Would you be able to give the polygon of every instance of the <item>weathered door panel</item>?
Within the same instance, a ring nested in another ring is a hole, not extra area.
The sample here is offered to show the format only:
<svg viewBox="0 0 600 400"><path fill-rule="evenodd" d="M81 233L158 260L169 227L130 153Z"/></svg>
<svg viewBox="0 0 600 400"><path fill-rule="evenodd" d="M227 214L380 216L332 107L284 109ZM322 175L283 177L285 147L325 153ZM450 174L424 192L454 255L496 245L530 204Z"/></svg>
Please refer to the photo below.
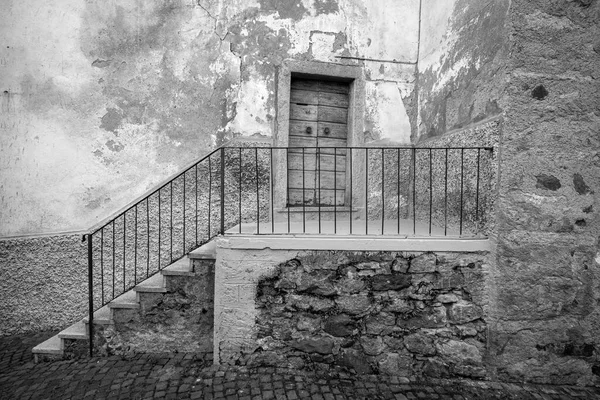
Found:
<svg viewBox="0 0 600 400"><path fill-rule="evenodd" d="M301 79L293 79L291 83L290 106L290 126L289 147L315 147L316 149L295 150L290 148L288 155L288 205L325 206L344 205L346 181L346 149L335 150L334 147L346 148L348 131L347 125L349 101L349 83Z"/></svg>

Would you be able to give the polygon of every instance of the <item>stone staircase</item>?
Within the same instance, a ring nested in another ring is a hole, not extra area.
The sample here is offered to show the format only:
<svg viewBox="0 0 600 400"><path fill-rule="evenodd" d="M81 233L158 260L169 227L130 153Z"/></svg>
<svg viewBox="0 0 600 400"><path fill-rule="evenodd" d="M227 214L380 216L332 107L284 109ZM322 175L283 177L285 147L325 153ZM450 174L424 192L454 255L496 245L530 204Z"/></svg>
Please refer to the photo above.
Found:
<svg viewBox="0 0 600 400"><path fill-rule="evenodd" d="M216 242L209 242L140 283L131 290L118 297L94 313L94 353L99 355L122 354L129 352L175 352L179 351L194 352L212 351L212 337L214 306L214 267L216 255ZM89 353L89 335L88 318L84 318L32 349L36 362L81 356Z"/></svg>

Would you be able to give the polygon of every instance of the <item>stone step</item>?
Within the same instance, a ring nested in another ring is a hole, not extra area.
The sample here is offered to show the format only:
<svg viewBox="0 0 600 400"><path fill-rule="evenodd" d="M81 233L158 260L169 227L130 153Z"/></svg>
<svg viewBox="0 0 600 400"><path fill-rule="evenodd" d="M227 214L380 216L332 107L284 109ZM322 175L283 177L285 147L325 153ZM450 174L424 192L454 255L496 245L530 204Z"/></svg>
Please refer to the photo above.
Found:
<svg viewBox="0 0 600 400"><path fill-rule="evenodd" d="M65 329L58 334L59 339L69 339L84 340L88 338L88 335L86 329L86 325L84 321L80 321Z"/></svg>
<svg viewBox="0 0 600 400"><path fill-rule="evenodd" d="M161 274L155 274L141 283L134 287L134 291L138 293L165 293L166 289L164 283L164 276Z"/></svg>
<svg viewBox="0 0 600 400"><path fill-rule="evenodd" d="M61 339L56 335L36 346L32 349L32 353L34 354L63 355L63 343Z"/></svg>
<svg viewBox="0 0 600 400"><path fill-rule="evenodd" d="M183 258L168 266L161 270L161 274L165 276L194 276L195 274L191 269L190 260L187 258Z"/></svg>
<svg viewBox="0 0 600 400"><path fill-rule="evenodd" d="M195 250L194 250L188 254L188 258L192 260L196 259L203 260L216 260L216 241L212 241L207 243Z"/></svg>
<svg viewBox="0 0 600 400"><path fill-rule="evenodd" d="M114 325L113 312L119 309L140 309L139 297L140 293L167 293L165 280L167 276L195 276L193 269L193 260L214 260L216 256L216 243L208 243L187 256L173 263L134 287L133 290L128 291L94 312L94 325ZM39 361L38 355L57 356L64 356L64 340L88 340L89 324L89 318L87 317L33 348L32 352L35 356L35 362Z"/></svg>
<svg viewBox="0 0 600 400"><path fill-rule="evenodd" d="M94 324L105 325L111 325L112 323L110 308L107 306L105 306L94 312ZM82 321L86 324L86 328L87 330L87 325L89 321L89 317L85 317Z"/></svg>
<svg viewBox="0 0 600 400"><path fill-rule="evenodd" d="M139 303L137 299L135 291L131 290L121 295L109 303L108 306L111 309L134 309L139 308Z"/></svg>

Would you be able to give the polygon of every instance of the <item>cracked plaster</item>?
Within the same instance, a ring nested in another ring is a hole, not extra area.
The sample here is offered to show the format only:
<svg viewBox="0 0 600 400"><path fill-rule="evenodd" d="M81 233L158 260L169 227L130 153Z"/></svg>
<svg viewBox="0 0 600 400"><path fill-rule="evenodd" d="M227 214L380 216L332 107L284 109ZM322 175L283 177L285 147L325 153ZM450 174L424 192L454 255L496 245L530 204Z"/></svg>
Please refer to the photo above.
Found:
<svg viewBox="0 0 600 400"><path fill-rule="evenodd" d="M30 0L9 3L0 25L7 44L0 52L4 72L1 76L3 109L0 125L5 133L0 143L3 159L0 174L3 196L0 200L0 237L86 229L208 151L238 136L273 136L275 113L275 75L284 60L321 61L363 65L375 87L399 87L396 91L384 89L385 99L371 99L373 111L368 117L374 137L406 142L407 136L397 128L408 129L405 103L412 101L414 66L343 60L338 56L373 57L388 60L415 61L418 9L410 0L375 2L363 0L291 0L283 2L242 0L192 1L174 0L162 3L61 0L42 4ZM378 97L381 90L369 92Z"/></svg>

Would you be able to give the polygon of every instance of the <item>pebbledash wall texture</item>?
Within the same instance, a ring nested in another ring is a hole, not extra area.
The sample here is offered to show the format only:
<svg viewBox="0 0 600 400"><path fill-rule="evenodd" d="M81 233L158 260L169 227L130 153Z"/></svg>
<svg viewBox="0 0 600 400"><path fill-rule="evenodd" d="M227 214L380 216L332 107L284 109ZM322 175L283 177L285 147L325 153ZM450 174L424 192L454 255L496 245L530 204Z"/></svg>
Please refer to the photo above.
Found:
<svg viewBox="0 0 600 400"><path fill-rule="evenodd" d="M597 385L600 379L600 97L600 0L440 0L371 2L360 0L215 1L111 2L62 0L54 3L10 2L0 28L7 41L0 49L2 91L0 236L35 235L84 230L211 149L238 137L269 142L277 135L277 75L289 61L358 66L365 78L364 131L358 134L362 143L494 146L491 162L496 169L489 207L493 212L487 226L490 252L473 254L423 252L418 254L326 253L258 251L251 257L240 258L224 248L219 256L236 265L217 265L216 280L231 283L215 302L215 359L252 365L274 359L297 366L323 365L399 375L456 376L498 380ZM0 335L63 327L85 313L85 261L78 235L57 235L40 238L3 239L0 279L3 296ZM229 312L222 302L244 299L246 311ZM43 296L32 296L28 289L44 287Z"/></svg>

